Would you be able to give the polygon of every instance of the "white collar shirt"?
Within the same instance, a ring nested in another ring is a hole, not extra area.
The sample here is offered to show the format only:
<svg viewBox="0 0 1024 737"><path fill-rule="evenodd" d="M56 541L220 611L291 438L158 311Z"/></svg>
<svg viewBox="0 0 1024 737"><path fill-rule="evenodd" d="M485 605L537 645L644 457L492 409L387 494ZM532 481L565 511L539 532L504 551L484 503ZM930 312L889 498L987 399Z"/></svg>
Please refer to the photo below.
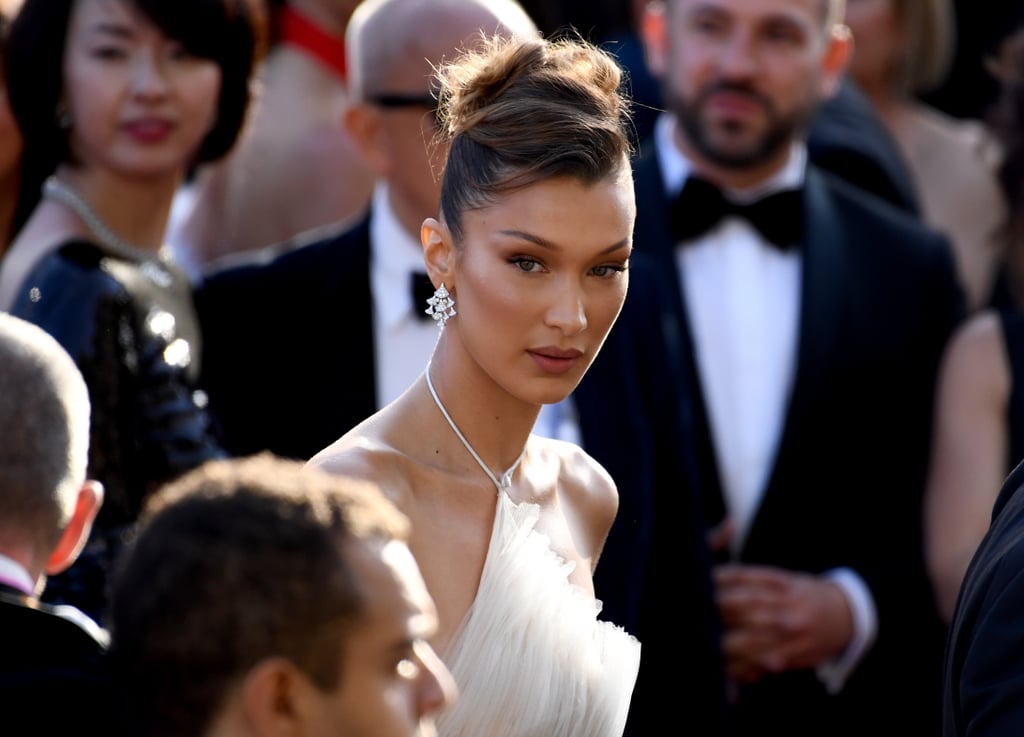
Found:
<svg viewBox="0 0 1024 737"><path fill-rule="evenodd" d="M729 216L701 237L675 247L676 261L695 350L695 362L703 391L725 504L735 532L730 544L735 555L743 545L771 475L784 428L796 371L802 279L802 259L799 249L782 251L770 244L746 220ZM837 693L877 636L877 610L867 585L851 568L837 568L825 574L843 589L854 618L854 636L838 659L822 664L816 671L828 690ZM665 113L656 121L654 133L659 166L669 197L679 194L692 167L674 143L676 119ZM749 202L779 191L801 187L806 176L807 152L804 143L795 143L785 167L774 177L751 190L726 192L736 202Z"/></svg>
<svg viewBox="0 0 1024 737"><path fill-rule="evenodd" d="M416 272L425 273L424 256L420 241L404 230L390 205L387 184L382 182L376 186L373 196L370 227L370 273L373 308L374 341L376 361L377 407L381 408L405 392L421 374L433 352L439 333L438 324L432 319L420 319L427 304L414 305L410 285L411 275Z"/></svg>
<svg viewBox="0 0 1024 737"><path fill-rule="evenodd" d="M25 594L30 596L34 594L35 587L35 583L32 579L27 569L18 562L7 556L0 554L0 582Z"/></svg>
<svg viewBox="0 0 1024 737"><path fill-rule="evenodd" d="M798 250L782 251L768 243L747 221L735 216L726 218L706 234L676 248L676 258L696 356L696 363L703 391L727 509L734 526L733 550L742 545L771 473L784 423L793 381L798 332L802 260ZM690 173L690 165L673 142L675 118L664 114L656 123L658 159L670 198L679 193ZM787 164L774 178L753 190L728 193L739 201L750 201L774 192L801 186L807 157L802 144L794 147Z"/></svg>

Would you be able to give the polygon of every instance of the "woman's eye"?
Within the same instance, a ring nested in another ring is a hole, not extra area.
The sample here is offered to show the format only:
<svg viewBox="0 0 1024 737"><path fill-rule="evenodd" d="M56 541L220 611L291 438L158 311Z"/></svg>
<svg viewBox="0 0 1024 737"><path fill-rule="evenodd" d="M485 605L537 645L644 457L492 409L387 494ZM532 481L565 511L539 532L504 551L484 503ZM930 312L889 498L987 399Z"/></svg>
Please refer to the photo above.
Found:
<svg viewBox="0 0 1024 737"><path fill-rule="evenodd" d="M92 52L92 55L98 59L111 60L126 58L127 54L124 49L112 46L104 46L95 48Z"/></svg>
<svg viewBox="0 0 1024 737"><path fill-rule="evenodd" d="M607 264L595 267L593 271L596 276L601 277L610 277L618 273L622 273L626 270L626 266L617 264Z"/></svg>
<svg viewBox="0 0 1024 737"><path fill-rule="evenodd" d="M526 257L518 257L511 260L516 265L523 271L529 273L537 270L540 266L540 262L534 259Z"/></svg>

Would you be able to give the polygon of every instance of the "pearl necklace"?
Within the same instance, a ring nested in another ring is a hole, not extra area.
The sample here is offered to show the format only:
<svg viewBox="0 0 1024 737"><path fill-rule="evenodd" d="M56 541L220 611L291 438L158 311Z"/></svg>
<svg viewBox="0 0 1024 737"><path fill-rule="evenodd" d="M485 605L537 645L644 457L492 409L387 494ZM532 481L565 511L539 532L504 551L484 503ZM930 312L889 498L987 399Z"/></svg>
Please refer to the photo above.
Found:
<svg viewBox="0 0 1024 737"><path fill-rule="evenodd" d="M442 403L432 383L430 374L431 362L428 361L425 371L427 385L435 403L452 429L465 447L495 486L499 493L510 488L513 474L520 464L526 451L525 447L516 460L499 478L490 470L456 425Z"/></svg>
<svg viewBox="0 0 1024 737"><path fill-rule="evenodd" d="M108 225L103 220L75 188L51 175L43 183L43 196L47 197L71 208L82 220L103 247L116 256L151 268L146 269L146 274L151 276L159 284L165 282L170 285L170 275L160 267L160 262L166 261L169 255L166 248L162 247L156 254L127 242Z"/></svg>

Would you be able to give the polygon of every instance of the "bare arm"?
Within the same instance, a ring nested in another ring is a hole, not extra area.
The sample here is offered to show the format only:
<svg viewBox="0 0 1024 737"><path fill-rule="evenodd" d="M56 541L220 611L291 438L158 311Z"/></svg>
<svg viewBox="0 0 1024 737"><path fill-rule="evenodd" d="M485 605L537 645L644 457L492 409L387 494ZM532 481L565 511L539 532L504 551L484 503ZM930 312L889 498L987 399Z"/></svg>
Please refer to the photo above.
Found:
<svg viewBox="0 0 1024 737"><path fill-rule="evenodd" d="M1010 388L1010 379L1002 334L997 314L986 312L972 318L960 328L951 341L941 367L937 391L932 456L925 496L925 539L927 564L940 613L948 621L951 617L963 576L978 544L988 528L994 499L1007 473L1008 434L1005 417Z"/></svg>

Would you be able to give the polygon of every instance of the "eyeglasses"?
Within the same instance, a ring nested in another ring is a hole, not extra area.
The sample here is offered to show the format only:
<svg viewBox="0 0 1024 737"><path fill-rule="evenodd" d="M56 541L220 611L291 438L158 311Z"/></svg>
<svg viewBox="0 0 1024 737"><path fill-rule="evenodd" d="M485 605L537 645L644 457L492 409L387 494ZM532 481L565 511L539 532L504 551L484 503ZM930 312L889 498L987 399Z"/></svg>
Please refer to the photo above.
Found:
<svg viewBox="0 0 1024 737"><path fill-rule="evenodd" d="M383 93L375 95L368 96L367 101L371 104L384 108L398 109L412 107L420 107L433 112L434 122L438 123L438 101L428 93L423 95L394 93Z"/></svg>

